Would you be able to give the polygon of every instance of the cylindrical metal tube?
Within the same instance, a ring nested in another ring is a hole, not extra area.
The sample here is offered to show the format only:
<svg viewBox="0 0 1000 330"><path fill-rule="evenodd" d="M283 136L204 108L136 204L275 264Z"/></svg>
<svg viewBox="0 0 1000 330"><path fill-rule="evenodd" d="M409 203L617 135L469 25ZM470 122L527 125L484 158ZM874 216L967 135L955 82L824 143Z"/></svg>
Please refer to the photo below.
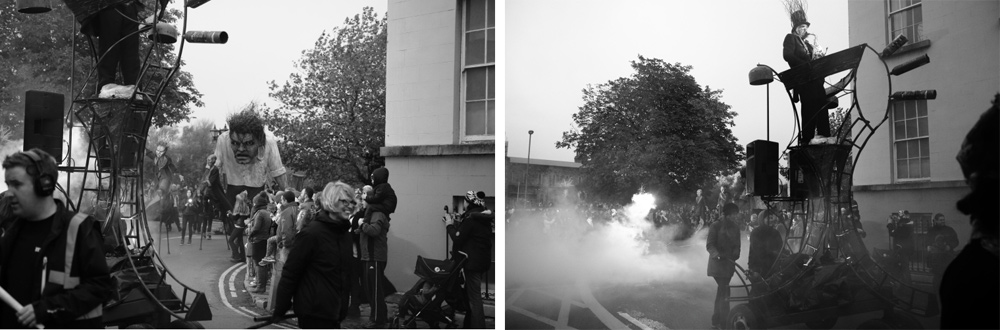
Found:
<svg viewBox="0 0 1000 330"><path fill-rule="evenodd" d="M17 11L21 13L30 14L46 13L52 10L50 0L16 0Z"/></svg>
<svg viewBox="0 0 1000 330"><path fill-rule="evenodd" d="M185 40L192 43L206 43L225 44L228 40L228 34L224 31L187 31L184 36Z"/></svg>
<svg viewBox="0 0 1000 330"><path fill-rule="evenodd" d="M892 42L885 47L880 56L884 58L889 56L893 54L905 44L909 41L905 35L898 35Z"/></svg>
<svg viewBox="0 0 1000 330"><path fill-rule="evenodd" d="M892 69L891 72L892 75L899 76L907 72L924 65L929 63L929 56L926 54L918 57L897 66Z"/></svg>
<svg viewBox="0 0 1000 330"><path fill-rule="evenodd" d="M190 8L196 8L210 1L211 0L187 0L186 2L186 6Z"/></svg>

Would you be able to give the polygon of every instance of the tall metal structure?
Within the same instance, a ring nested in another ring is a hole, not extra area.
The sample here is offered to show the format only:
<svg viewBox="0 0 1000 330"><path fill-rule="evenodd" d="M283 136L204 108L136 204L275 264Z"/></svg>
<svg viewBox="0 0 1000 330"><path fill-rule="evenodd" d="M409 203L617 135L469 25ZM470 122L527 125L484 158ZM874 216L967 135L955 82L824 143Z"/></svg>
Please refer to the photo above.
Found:
<svg viewBox="0 0 1000 330"><path fill-rule="evenodd" d="M105 326L159 328L172 327L191 328L200 326L196 321L211 320L212 316L205 294L182 283L165 265L154 245L146 215L146 198L143 187L147 137L153 119L167 89L179 69L186 42L225 43L228 38L225 32L187 31L188 8L200 6L208 0L187 1L181 20L183 27L179 34L184 36L173 61L168 61L166 44L176 43L178 35L176 28L165 23L140 24L140 28L115 42L109 51L115 51L123 39L148 32L148 38L141 38L145 52L142 58L140 74L134 92L127 98L109 99L99 98L91 91L100 89L96 75L97 65L107 54L99 54L92 37L88 37L95 65L79 87L71 76L71 105L63 121L70 124L66 156L56 158L69 159L69 164L58 169L67 174L65 185L56 188L66 196L67 207L74 211L88 213L101 221L106 241L117 247L105 257L113 275L120 285L111 302L105 303L103 317ZM74 139L87 141L85 160L81 163L73 157ZM22 13L43 13L36 1L17 1ZM151 9L156 21L164 16L155 0L144 6ZM172 289L174 285L180 286L179 294Z"/></svg>
<svg viewBox="0 0 1000 330"><path fill-rule="evenodd" d="M791 146L798 138L794 136L788 146L790 191L789 196L762 196L768 207L769 214L776 215L779 205L791 209L792 216L779 226L783 229L781 250L768 269L760 273L752 273L739 267L738 278L742 285L731 286L734 295L729 301L740 302L731 310L726 326L735 329L754 329L802 323L812 329L827 329L835 325L839 316L883 310L883 317L866 321L861 327L896 328L921 327L911 315L932 316L939 313L936 295L911 283L903 270L894 270L876 262L863 243L859 223L851 214L853 197L852 190L853 171L862 151L871 137L888 119L893 101L915 97L931 99L937 96L935 91L905 92L892 93L891 78L930 62L924 57L900 65L890 70L884 59L907 41L898 39L880 53L866 44L855 46L779 73L767 66L769 72L762 74L760 65L750 72L751 85L768 84L775 76L783 83L797 115L792 90L811 81L846 71L848 76L839 83L827 86L826 94L839 98L850 97L849 112L838 125L838 133L846 130L852 134L840 134L833 144ZM859 65L869 49L885 67L888 89L885 111L879 116L867 117L854 95Z"/></svg>

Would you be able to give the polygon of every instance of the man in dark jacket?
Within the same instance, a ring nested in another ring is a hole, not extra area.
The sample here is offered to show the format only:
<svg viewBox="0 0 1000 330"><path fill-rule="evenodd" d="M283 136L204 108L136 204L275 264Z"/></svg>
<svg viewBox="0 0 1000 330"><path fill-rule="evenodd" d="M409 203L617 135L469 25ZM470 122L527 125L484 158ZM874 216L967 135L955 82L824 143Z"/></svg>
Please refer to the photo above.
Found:
<svg viewBox="0 0 1000 330"><path fill-rule="evenodd" d="M12 196L11 208L13 219L0 219L4 223L9 223L0 240L0 286L24 307L16 311L6 305L0 308L0 328L13 328L34 327L39 324L49 328L103 328L102 319L103 303L111 297L112 283L102 248L103 240L99 223L90 216L80 213L74 214L52 196L57 176L55 159L38 148L8 156L2 163L5 173L5 181L9 187L8 194Z"/></svg>
<svg viewBox="0 0 1000 330"><path fill-rule="evenodd" d="M900 210L898 213L899 217L897 221L887 224L889 234L892 239L892 250L896 253L899 258L900 268L904 280L909 280L909 267L914 250L914 245L913 236L914 230L913 225L908 210Z"/></svg>
<svg viewBox="0 0 1000 330"><path fill-rule="evenodd" d="M723 329L729 310L729 304L728 299L730 295L729 283L735 271L735 261L739 258L741 245L739 228L733 219L739 211L738 207L732 203L726 203L723 208L723 218L711 225L707 237L706 246L709 256L707 275L715 278L718 286L714 310L712 317L712 327Z"/></svg>
<svg viewBox="0 0 1000 330"><path fill-rule="evenodd" d="M460 218L460 224L455 225L453 218L445 217L447 231L453 242L453 254L460 255L459 251L468 256L464 265L465 287L468 302L469 312L464 321L463 328L486 328L485 315L482 297L482 284L484 272L488 271L490 266L490 250L493 234L491 226L494 216L491 210L486 209L484 200L473 191L468 191L465 197L465 211Z"/></svg>
<svg viewBox="0 0 1000 330"><path fill-rule="evenodd" d="M932 226L928 231L926 237L926 250L928 254L928 265L933 275L933 286L936 293L940 287L940 281L947 266L955 256L954 249L958 246L959 242L956 231L951 227L946 224L946 220L944 214L938 213L933 218Z"/></svg>
<svg viewBox="0 0 1000 330"><path fill-rule="evenodd" d="M748 261L748 268L752 274L762 277L768 277L770 268L778 257L783 244L780 232L773 227L776 217L769 209L761 213L757 219L758 223L756 228L751 231L749 243L750 243Z"/></svg>
<svg viewBox="0 0 1000 330"><path fill-rule="evenodd" d="M348 260L351 256L351 239L348 231L350 227L351 203L353 199L353 188L339 181L327 185L321 195L323 207L312 222L296 235L296 243L290 252L277 287L274 317L278 321L292 306L294 296L294 309L300 328L340 328L340 323L347 311L347 305L343 303L343 295L349 294L345 290L348 272Z"/></svg>

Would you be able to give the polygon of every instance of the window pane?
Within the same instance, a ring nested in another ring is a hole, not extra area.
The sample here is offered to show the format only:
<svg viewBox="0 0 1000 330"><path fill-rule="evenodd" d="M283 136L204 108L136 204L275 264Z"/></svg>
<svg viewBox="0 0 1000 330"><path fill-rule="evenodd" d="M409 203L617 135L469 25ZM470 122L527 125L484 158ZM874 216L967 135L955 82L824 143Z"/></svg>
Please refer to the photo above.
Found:
<svg viewBox="0 0 1000 330"><path fill-rule="evenodd" d="M486 58L486 63L493 63L495 60L495 31L496 30L492 29L487 30L486 53L487 53Z"/></svg>
<svg viewBox="0 0 1000 330"><path fill-rule="evenodd" d="M481 101L477 101L475 102L466 102L466 135L482 135L486 133L485 121L486 113L485 102Z"/></svg>
<svg viewBox="0 0 1000 330"><path fill-rule="evenodd" d="M908 162L909 168L909 173L908 173L910 178L919 178L923 176L920 173L920 164L919 160L912 160Z"/></svg>
<svg viewBox="0 0 1000 330"><path fill-rule="evenodd" d="M929 139L926 138L918 140L920 147L920 156L924 157L928 157L929 155Z"/></svg>
<svg viewBox="0 0 1000 330"><path fill-rule="evenodd" d="M897 178L901 179L905 179L909 178L908 171L907 162L904 160L897 160Z"/></svg>
<svg viewBox="0 0 1000 330"><path fill-rule="evenodd" d="M485 99L486 93L486 87L487 78L486 76L487 68L477 68L473 69L466 70L466 101Z"/></svg>
<svg viewBox="0 0 1000 330"><path fill-rule="evenodd" d="M925 101L919 101L916 103L917 111L917 115L920 116L927 116L927 102Z"/></svg>
<svg viewBox="0 0 1000 330"><path fill-rule="evenodd" d="M894 123L893 131L894 133L894 139L897 140L905 138L905 127L904 122L898 121Z"/></svg>
<svg viewBox="0 0 1000 330"><path fill-rule="evenodd" d="M466 52L465 65L470 65L481 64L485 62L485 31L478 31L476 32L466 33Z"/></svg>
<svg viewBox="0 0 1000 330"><path fill-rule="evenodd" d="M907 119L915 118L916 116L916 112L915 101L906 101L905 104L905 114Z"/></svg>
<svg viewBox="0 0 1000 330"><path fill-rule="evenodd" d="M918 119L918 128L919 128L918 132L919 136L927 136L929 135L928 126L928 119L925 117L923 117Z"/></svg>
<svg viewBox="0 0 1000 330"><path fill-rule="evenodd" d="M481 29L485 27L486 16L485 5L485 0L468 0L467 5L466 30L470 30Z"/></svg>
<svg viewBox="0 0 1000 330"><path fill-rule="evenodd" d="M919 151L920 147L919 144L919 140L911 140L906 142L907 146L907 153L909 158L914 158L919 157Z"/></svg>
<svg viewBox="0 0 1000 330"><path fill-rule="evenodd" d="M488 101L487 104L487 132L490 136L495 134L495 101Z"/></svg>
<svg viewBox="0 0 1000 330"><path fill-rule="evenodd" d="M923 35L922 30L923 26L922 22L918 22L915 26L915 33L914 40L920 41L923 40L922 37Z"/></svg>
<svg viewBox="0 0 1000 330"><path fill-rule="evenodd" d="M899 160L908 158L907 153L906 142L896 142L895 145L897 153L896 159Z"/></svg>
<svg viewBox="0 0 1000 330"><path fill-rule="evenodd" d="M929 158L930 157L925 157L920 160L921 168L921 177L930 177Z"/></svg>
<svg viewBox="0 0 1000 330"><path fill-rule="evenodd" d="M915 119L911 119L906 121L906 137L908 138L912 138L917 137L917 133L918 131L917 126L917 122Z"/></svg>
<svg viewBox="0 0 1000 330"><path fill-rule="evenodd" d="M488 99L495 99L495 67L492 67L492 66L487 68L488 76L487 84L488 86Z"/></svg>
<svg viewBox="0 0 1000 330"><path fill-rule="evenodd" d="M904 102L897 102L893 104L893 120L898 121L904 120L905 119L904 112Z"/></svg>
<svg viewBox="0 0 1000 330"><path fill-rule="evenodd" d="M490 27L495 27L495 0L489 0L487 9L488 13L488 21L487 26Z"/></svg>

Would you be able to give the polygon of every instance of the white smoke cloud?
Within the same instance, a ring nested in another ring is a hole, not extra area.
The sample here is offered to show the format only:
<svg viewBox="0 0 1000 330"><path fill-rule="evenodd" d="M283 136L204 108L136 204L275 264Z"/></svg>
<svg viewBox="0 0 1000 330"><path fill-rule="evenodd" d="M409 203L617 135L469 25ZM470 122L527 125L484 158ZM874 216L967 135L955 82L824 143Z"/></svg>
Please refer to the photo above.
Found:
<svg viewBox="0 0 1000 330"><path fill-rule="evenodd" d="M686 240L674 241L675 234L682 229L679 225L669 225L658 228L644 218L655 205L653 195L641 193L634 196L632 203L624 207L625 216L616 221L588 220L586 214L573 211L576 207L568 204L558 208L561 220L555 221L547 231L544 227L545 217L541 212L515 214L514 223L508 227L506 237L506 276L509 283L561 282L575 280L581 280L596 284L638 284L654 282L673 282L706 284L715 282L706 275L708 255L705 246L706 229L699 230Z"/></svg>

